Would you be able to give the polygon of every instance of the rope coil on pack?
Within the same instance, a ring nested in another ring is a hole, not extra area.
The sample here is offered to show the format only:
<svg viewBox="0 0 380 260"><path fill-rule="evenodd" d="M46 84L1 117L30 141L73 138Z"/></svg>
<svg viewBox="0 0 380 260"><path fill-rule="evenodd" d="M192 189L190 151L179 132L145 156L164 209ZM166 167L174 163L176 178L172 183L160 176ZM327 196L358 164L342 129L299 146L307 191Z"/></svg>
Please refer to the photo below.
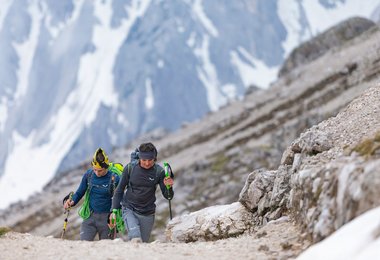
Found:
<svg viewBox="0 0 380 260"><path fill-rule="evenodd" d="M78 215L84 220L88 219L90 217L91 213L91 211L89 205L89 201L90 191L88 188L85 193L84 201L81 206L79 210L78 211Z"/></svg>

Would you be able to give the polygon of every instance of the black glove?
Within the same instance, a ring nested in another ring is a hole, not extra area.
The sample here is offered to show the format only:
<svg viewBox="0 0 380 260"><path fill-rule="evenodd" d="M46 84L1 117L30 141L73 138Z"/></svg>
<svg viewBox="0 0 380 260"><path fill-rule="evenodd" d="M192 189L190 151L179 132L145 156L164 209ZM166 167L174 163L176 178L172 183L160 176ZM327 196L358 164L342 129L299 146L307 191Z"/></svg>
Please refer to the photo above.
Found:
<svg viewBox="0 0 380 260"><path fill-rule="evenodd" d="M70 198L71 193L68 194L68 195L64 197L63 201L63 205L64 205L66 201Z"/></svg>

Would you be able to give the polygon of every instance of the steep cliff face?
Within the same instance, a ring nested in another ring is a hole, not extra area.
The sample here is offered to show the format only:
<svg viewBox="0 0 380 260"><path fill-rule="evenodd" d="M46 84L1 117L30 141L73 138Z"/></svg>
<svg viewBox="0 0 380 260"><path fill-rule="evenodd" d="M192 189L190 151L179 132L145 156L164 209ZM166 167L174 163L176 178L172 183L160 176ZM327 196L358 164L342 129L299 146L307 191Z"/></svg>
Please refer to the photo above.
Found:
<svg viewBox="0 0 380 260"><path fill-rule="evenodd" d="M248 178L239 200L243 204L252 212L259 224L278 218L284 214L292 216L304 229L312 241L317 242L326 237L354 218L375 207L380 206L380 202L376 199L379 195L380 181L379 161L380 155L380 113L378 105L380 100L380 86L378 81L373 87L367 90L337 115L309 129L293 142L284 153L280 167L274 171L254 171Z"/></svg>
<svg viewBox="0 0 380 260"><path fill-rule="evenodd" d="M172 203L174 217L212 205L231 203L237 201L249 173L256 169L263 168L270 170L274 184L268 184L267 190L263 189L265 197L260 203L260 210L251 202L250 210L256 212L255 221L257 225L291 212L287 201L296 203L304 199L294 187L294 193L290 199L288 184L292 175L288 172L297 161L299 156L286 156L281 160L283 153L301 133L310 127L332 116L337 115L340 110L371 86L376 86L380 70L378 65L380 60L379 29L375 26L358 37L347 42L343 45L327 52L317 60L296 69L281 78L268 91L256 91L246 96L243 100L233 102L216 113L210 114L198 122L187 125L178 131L161 138L158 132L137 140L128 147L116 150L110 157L115 161L127 162L131 151L141 141L152 140L159 149L159 161L170 161L176 175L176 196ZM1 224L10 226L19 231L58 236L60 232L63 220L61 200L71 190L75 190L84 171L90 163L86 162L78 168L52 180L45 188L43 193L37 194L27 201L11 206L10 211L18 213L10 217L4 211L1 215ZM159 238L168 219L167 203L157 193L157 224L154 235ZM68 237L77 238L80 219L73 213ZM303 153L310 155L328 148L314 148ZM276 197L268 196L269 192L274 189L278 190ZM256 174L251 174L247 185L257 178ZM298 215L294 212L296 217L306 213L300 209ZM276 207L267 207L275 202ZM267 170L261 170L261 176Z"/></svg>

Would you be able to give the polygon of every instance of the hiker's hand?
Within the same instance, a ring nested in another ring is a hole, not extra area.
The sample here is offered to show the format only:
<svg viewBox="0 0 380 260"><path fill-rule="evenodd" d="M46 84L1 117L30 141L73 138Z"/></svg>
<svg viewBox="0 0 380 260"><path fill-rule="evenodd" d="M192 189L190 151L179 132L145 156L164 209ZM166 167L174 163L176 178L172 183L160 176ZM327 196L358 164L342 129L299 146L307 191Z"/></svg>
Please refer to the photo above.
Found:
<svg viewBox="0 0 380 260"><path fill-rule="evenodd" d="M163 181L165 185L165 186L169 186L172 187L174 183L174 180L173 179L169 177L165 177Z"/></svg>
<svg viewBox="0 0 380 260"><path fill-rule="evenodd" d="M74 205L74 201L70 199L67 199L64 203L64 209L67 209L73 206Z"/></svg>
<svg viewBox="0 0 380 260"><path fill-rule="evenodd" d="M116 225L116 217L115 213L111 213L109 216L109 220L108 225L110 229L114 228Z"/></svg>

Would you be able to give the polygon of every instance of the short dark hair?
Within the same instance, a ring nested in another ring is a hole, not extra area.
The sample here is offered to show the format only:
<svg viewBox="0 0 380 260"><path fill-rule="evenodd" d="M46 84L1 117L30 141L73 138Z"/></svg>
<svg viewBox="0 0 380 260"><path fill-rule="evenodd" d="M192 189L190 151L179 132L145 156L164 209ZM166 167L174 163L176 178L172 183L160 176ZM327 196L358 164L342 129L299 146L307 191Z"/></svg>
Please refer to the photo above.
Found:
<svg viewBox="0 0 380 260"><path fill-rule="evenodd" d="M157 152L158 154L156 147L150 142L146 143L142 143L139 147L139 151L142 152L153 152L155 153L155 157L157 157Z"/></svg>

